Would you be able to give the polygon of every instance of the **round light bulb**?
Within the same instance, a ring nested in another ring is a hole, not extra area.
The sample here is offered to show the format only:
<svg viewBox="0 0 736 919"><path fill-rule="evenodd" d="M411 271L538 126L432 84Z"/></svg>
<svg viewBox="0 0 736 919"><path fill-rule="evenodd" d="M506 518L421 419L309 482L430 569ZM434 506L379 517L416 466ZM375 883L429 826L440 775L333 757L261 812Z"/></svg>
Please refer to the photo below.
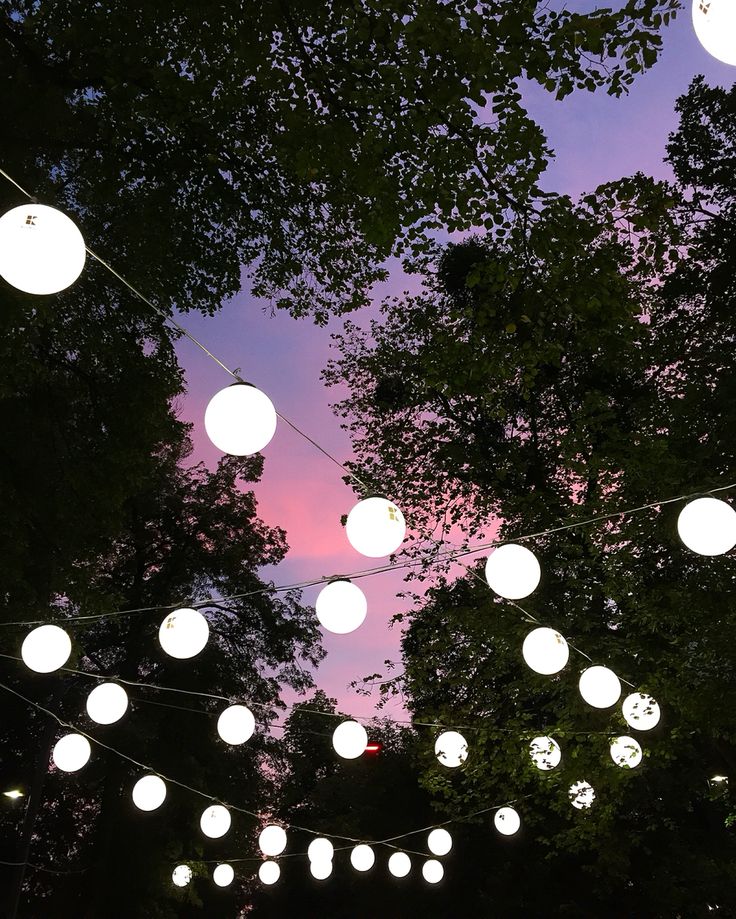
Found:
<svg viewBox="0 0 736 919"><path fill-rule="evenodd" d="M41 673L50 673L62 667L67 661L71 653L71 641L68 634L61 628L55 625L43 625L32 630L25 638L22 644L21 655L24 662L31 670Z"/></svg>
<svg viewBox="0 0 736 919"><path fill-rule="evenodd" d="M635 768L641 763L643 756L643 752L639 743L633 738L629 736L619 736L612 741L610 745L610 753L613 760L618 766L630 768Z"/></svg>
<svg viewBox="0 0 736 919"><path fill-rule="evenodd" d="M228 744L237 745L244 743L253 735L255 728L255 719L250 709L243 705L231 705L221 713L218 719L217 728L220 738Z"/></svg>
<svg viewBox="0 0 736 919"><path fill-rule="evenodd" d="M362 724L351 720L343 722L334 730L332 741L334 749L341 758L350 759L356 759L364 753L368 742L368 735Z"/></svg>
<svg viewBox="0 0 736 919"><path fill-rule="evenodd" d="M206 408L204 422L208 437L215 446L225 453L237 456L249 456L260 452L271 440L276 430L277 416L273 404L267 395L255 387L244 383L236 383L221 390L213 396Z"/></svg>
<svg viewBox="0 0 736 919"><path fill-rule="evenodd" d="M159 630L159 641L163 650L169 655L178 659L187 659L193 657L202 651L206 644L209 636L209 626L205 617L195 609L183 608L175 611L167 616L162 623Z"/></svg>
<svg viewBox="0 0 736 919"><path fill-rule="evenodd" d="M86 706L89 717L97 723L105 725L117 722L126 712L128 705L128 696L123 687L115 683L102 683L92 690L87 699Z"/></svg>
<svg viewBox="0 0 736 919"><path fill-rule="evenodd" d="M373 849L369 846L365 844L359 844L352 849L350 857L351 863L355 870L362 872L370 870L373 866L375 862L375 855Z"/></svg>
<svg viewBox="0 0 736 919"><path fill-rule="evenodd" d="M133 801L136 807L147 812L153 811L162 805L166 797L167 791L165 783L159 776L153 775L147 775L138 780L134 786L132 792Z"/></svg>
<svg viewBox="0 0 736 919"><path fill-rule="evenodd" d="M501 597L512 600L522 599L530 595L538 586L541 576L541 568L535 555L528 549L523 546L514 544L506 544L495 549L486 561L485 572L486 580L493 591Z"/></svg>
<svg viewBox="0 0 736 919"><path fill-rule="evenodd" d="M266 885L273 885L279 880L281 871L278 863L273 861L265 861L260 865L258 873L260 881Z"/></svg>
<svg viewBox="0 0 736 919"><path fill-rule="evenodd" d="M557 767L561 760L561 750L559 745L554 738L547 736L540 736L533 739L530 743L529 752L534 765L539 769L545 771L549 771Z"/></svg>
<svg viewBox="0 0 736 919"><path fill-rule="evenodd" d="M334 853L334 847L332 843L329 839L322 837L318 837L309 844L307 852L310 862L328 862L332 860Z"/></svg>
<svg viewBox="0 0 736 919"><path fill-rule="evenodd" d="M647 731L653 729L660 721L661 713L659 705L650 695L642 693L632 693L625 698L622 707L623 716L629 726L640 731Z"/></svg>
<svg viewBox="0 0 736 919"><path fill-rule="evenodd" d="M362 500L352 508L347 518L346 531L349 542L362 555L373 558L389 556L402 545L406 529L404 518L398 507L384 498L374 497Z"/></svg>
<svg viewBox="0 0 736 919"><path fill-rule="evenodd" d="M441 857L447 855L450 851L452 847L452 838L450 833L444 828L438 828L431 831L428 836L427 844L430 852L435 855Z"/></svg>
<svg viewBox="0 0 736 919"><path fill-rule="evenodd" d="M175 885L179 887L184 887L188 885L192 877L192 872L190 867L186 865L180 865L176 867L172 873L172 880Z"/></svg>
<svg viewBox="0 0 736 919"><path fill-rule="evenodd" d="M517 811L513 807L507 806L499 809L494 816L494 824L499 833L508 836L514 835L520 829L521 823L520 817Z"/></svg>
<svg viewBox="0 0 736 919"><path fill-rule="evenodd" d="M231 824L231 816L227 808L221 805L212 805L205 810L201 816L200 825L202 831L208 838L220 838L228 832Z"/></svg>
<svg viewBox="0 0 736 919"><path fill-rule="evenodd" d="M569 658L569 647L562 635L553 629L543 627L532 630L525 638L522 649L524 660L531 669L539 674L550 675L557 673L565 667Z"/></svg>
<svg viewBox="0 0 736 919"><path fill-rule="evenodd" d="M456 768L462 765L466 761L468 754L467 742L461 734L455 731L447 731L440 734L435 743L435 754L439 762L443 765L450 768Z"/></svg>
<svg viewBox="0 0 736 919"><path fill-rule="evenodd" d="M390 872L394 877L401 878L405 877L410 873L411 867L411 861L408 855L403 852L395 852L390 857L388 861L388 867Z"/></svg>
<svg viewBox="0 0 736 919"><path fill-rule="evenodd" d="M444 869L442 865L439 861L432 859L425 861L422 867L422 873L424 878L428 883L433 884L439 883L442 879L444 875Z"/></svg>
<svg viewBox="0 0 736 919"><path fill-rule="evenodd" d="M723 500L707 497L690 501L683 509L678 518L678 532L682 541L692 551L703 556L714 556L728 553L736 544L736 512L732 506ZM736 13L736 4L732 5ZM736 45L734 51L736 57Z"/></svg>
<svg viewBox="0 0 736 919"><path fill-rule="evenodd" d="M580 781L573 784L569 790L570 803L577 809L586 809L591 807L595 799L595 791L588 782Z"/></svg>
<svg viewBox="0 0 736 919"><path fill-rule="evenodd" d="M213 880L216 885L220 887L226 887L230 885L234 878L234 870L230 864L218 864L213 872Z"/></svg>
<svg viewBox="0 0 736 919"><path fill-rule="evenodd" d="M579 690L582 697L589 705L602 709L608 708L616 704L621 694L621 684L615 673L607 667L597 665L587 668L582 674L579 681Z"/></svg>
<svg viewBox="0 0 736 919"><path fill-rule="evenodd" d="M347 634L356 630L364 622L367 611L367 601L363 592L359 587L347 580L336 580L326 585L320 592L317 598L315 607L317 617L321 625L330 632L337 634Z"/></svg>
<svg viewBox="0 0 736 919"><path fill-rule="evenodd" d="M285 831L281 826L275 825L267 825L261 832L259 836L259 847L262 853L267 856L278 856L283 852L287 844L287 835Z"/></svg>
<svg viewBox="0 0 736 919"><path fill-rule="evenodd" d="M731 0L693 0L692 9L692 17L694 30L698 39L706 51L719 61L731 65L736 65L736 4Z"/></svg>
<svg viewBox="0 0 736 919"><path fill-rule="evenodd" d="M323 860L314 860L310 862L310 871L313 877L318 880L325 880L331 875L333 866L331 860L327 859Z"/></svg>
<svg viewBox="0 0 736 919"><path fill-rule="evenodd" d="M52 756L53 761L57 768L66 772L74 772L83 767L89 760L91 753L91 748L88 739L80 734L72 733L64 736L57 742L53 749Z"/></svg>

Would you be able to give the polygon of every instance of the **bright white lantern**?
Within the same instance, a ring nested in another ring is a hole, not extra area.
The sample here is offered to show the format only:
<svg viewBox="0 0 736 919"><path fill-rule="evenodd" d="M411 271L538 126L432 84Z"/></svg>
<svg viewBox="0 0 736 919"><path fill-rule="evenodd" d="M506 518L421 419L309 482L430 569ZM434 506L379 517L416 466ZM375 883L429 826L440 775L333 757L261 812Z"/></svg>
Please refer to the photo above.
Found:
<svg viewBox="0 0 736 919"><path fill-rule="evenodd" d="M356 630L364 622L367 611L367 600L362 590L356 585L347 580L340 579L327 584L320 592L317 598L315 607L317 617L321 625L330 632L337 634L347 634Z"/></svg>
<svg viewBox="0 0 736 919"><path fill-rule="evenodd" d="M362 872L370 870L373 866L375 862L375 855L373 849L369 846L365 844L359 844L352 849L350 857L351 863L355 870Z"/></svg>
<svg viewBox="0 0 736 919"><path fill-rule="evenodd" d="M67 772L77 771L87 763L91 754L91 748L88 740L80 734L72 733L64 736L57 742L53 749L52 756L54 763L58 769Z"/></svg>
<svg viewBox="0 0 736 919"><path fill-rule="evenodd" d="M681 512L678 518L678 533L684 544L695 553L707 556L715 556L729 552L736 544L736 510L725 501L710 497L704 497L689 502ZM736 34L732 40L734 51L734 63L736 63ZM736 14L736 4L732 5Z"/></svg>
<svg viewBox="0 0 736 919"><path fill-rule="evenodd" d="M230 864L218 864L214 870L213 875L213 880L216 885L220 887L226 887L230 885L234 878L234 870Z"/></svg>
<svg viewBox="0 0 736 919"><path fill-rule="evenodd" d="M308 857L311 862L330 862L334 854L334 847L332 843L329 839L322 837L318 837L311 842L307 851Z"/></svg>
<svg viewBox="0 0 736 919"><path fill-rule="evenodd" d="M706 51L718 60L729 65L736 65L736 4L731 0L693 0L692 9L692 15L694 31Z"/></svg>
<svg viewBox="0 0 736 919"><path fill-rule="evenodd" d="M200 824L203 833L210 838L219 838L225 835L229 830L231 823L231 816L227 808L221 805L212 805L204 811L201 817Z"/></svg>
<svg viewBox="0 0 736 919"><path fill-rule="evenodd" d="M642 693L632 693L625 698L622 708L623 716L629 726L640 731L652 730L660 721L661 713L658 703L649 695Z"/></svg>
<svg viewBox="0 0 736 919"><path fill-rule="evenodd" d="M318 880L325 880L332 874L332 863L331 859L323 859L325 860L310 861L310 871L313 877Z"/></svg>
<svg viewBox="0 0 736 919"><path fill-rule="evenodd" d="M243 705L233 705L224 710L218 717L217 728L220 738L230 745L239 745L249 740L255 730L255 719L250 709Z"/></svg>
<svg viewBox="0 0 736 919"><path fill-rule="evenodd" d="M432 859L425 861L422 867L422 873L424 878L428 883L433 884L439 883L442 879L444 875L444 869L442 865L439 861Z"/></svg>
<svg viewBox="0 0 736 919"><path fill-rule="evenodd" d="M401 878L407 876L411 869L411 861L408 855L403 852L395 852L390 857L388 861L388 867L391 874L397 878Z"/></svg>
<svg viewBox="0 0 736 919"><path fill-rule="evenodd" d="M466 761L468 754L467 743L465 739L459 732L451 731L446 731L439 735L435 743L435 754L439 762L443 765L450 768L455 768L460 766Z"/></svg>
<svg viewBox="0 0 736 919"><path fill-rule="evenodd" d="M610 753L613 760L616 765L630 768L634 768L641 763L643 756L642 748L638 742L633 738L629 736L619 736L613 740L610 746Z"/></svg>
<svg viewBox="0 0 736 919"><path fill-rule="evenodd" d="M153 775L147 775L138 780L132 790L132 796L135 806L144 811L153 811L162 805L166 797L167 791L165 783L159 776Z"/></svg>
<svg viewBox="0 0 736 919"><path fill-rule="evenodd" d="M557 767L561 760L561 750L559 745L554 738L547 736L540 736L533 739L530 744L530 757L539 770L548 771Z"/></svg>
<svg viewBox="0 0 736 919"><path fill-rule="evenodd" d="M209 636L209 626L205 617L195 609L183 608L175 611L167 616L162 623L159 630L159 639L162 649L169 655L178 659L186 659L196 656L205 646Z"/></svg>
<svg viewBox="0 0 736 919"><path fill-rule="evenodd" d="M499 833L508 836L514 835L519 829L521 825L520 817L517 811L509 806L499 808L494 817L494 824Z"/></svg>
<svg viewBox="0 0 736 919"><path fill-rule="evenodd" d="M275 825L267 825L261 832L259 836L259 847L262 853L267 856L278 856L283 852L287 844L287 835L285 831L281 826Z"/></svg>
<svg viewBox="0 0 736 919"><path fill-rule="evenodd" d="M341 758L350 759L356 759L363 754L368 743L368 735L362 724L352 720L341 723L334 731L332 741L334 749Z"/></svg>
<svg viewBox="0 0 736 919"><path fill-rule="evenodd" d="M607 667L597 665L587 668L582 674L579 681L579 690L583 699L591 706L602 709L609 708L617 702L621 694L621 684L615 673Z"/></svg>
<svg viewBox="0 0 736 919"><path fill-rule="evenodd" d="M259 878L264 885L273 885L279 880L281 871L277 862L271 861L266 861L261 864L258 872Z"/></svg>
<svg viewBox="0 0 736 919"><path fill-rule="evenodd" d="M541 576L541 570L537 557L528 549L518 544L506 544L495 549L486 562L485 571L486 580L493 591L501 597L512 600L522 599L530 595L538 586Z"/></svg>
<svg viewBox="0 0 736 919"><path fill-rule="evenodd" d="M188 885L192 877L192 872L190 867L186 865L180 865L176 867L172 873L172 880L175 885L179 887L184 887Z"/></svg>
<svg viewBox="0 0 736 919"><path fill-rule="evenodd" d="M214 445L225 453L237 456L247 456L259 453L271 440L277 427L277 416L273 404L267 395L252 385L241 383L235 383L221 390L213 396L206 408L204 422L207 434Z"/></svg>
<svg viewBox="0 0 736 919"><path fill-rule="evenodd" d="M71 641L68 634L61 628L55 625L43 625L32 630L25 638L22 644L21 655L24 662L31 670L41 673L50 673L62 667L67 661L71 653Z"/></svg>
<svg viewBox="0 0 736 919"><path fill-rule="evenodd" d="M128 705L128 696L123 687L115 683L102 683L92 690L87 699L86 706L89 717L97 723L106 725L117 722L126 712Z"/></svg>
<svg viewBox="0 0 736 919"><path fill-rule="evenodd" d="M27 293L44 295L56 293L70 286L80 275L84 267L86 256L84 239L71 219L56 209L43 205L28 203L12 209L0 217L0 274L13 286Z"/></svg>
<svg viewBox="0 0 736 919"><path fill-rule="evenodd" d="M351 545L362 555L373 558L388 556L395 552L403 542L406 529L404 518L398 507L384 498L372 497L361 501L353 507L348 516L346 526L346 534Z"/></svg>
<svg viewBox="0 0 736 919"><path fill-rule="evenodd" d="M427 843L430 853L441 857L448 854L452 847L452 838L450 833L444 828L433 829L429 834Z"/></svg>
<svg viewBox="0 0 736 919"><path fill-rule="evenodd" d="M595 791L588 782L580 781L573 784L569 790L569 795L571 803L576 809L586 809L591 807L595 799Z"/></svg>
<svg viewBox="0 0 736 919"><path fill-rule="evenodd" d="M563 636L554 629L543 627L532 630L525 638L522 649L522 653L525 661L532 670L540 674L549 675L557 673L565 667L569 658L569 647Z"/></svg>

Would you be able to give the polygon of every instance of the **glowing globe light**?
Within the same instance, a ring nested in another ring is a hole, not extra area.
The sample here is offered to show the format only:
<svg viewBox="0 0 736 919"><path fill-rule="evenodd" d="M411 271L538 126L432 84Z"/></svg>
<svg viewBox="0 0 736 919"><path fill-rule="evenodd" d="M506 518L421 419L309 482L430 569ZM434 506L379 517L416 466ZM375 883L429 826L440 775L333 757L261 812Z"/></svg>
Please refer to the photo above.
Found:
<svg viewBox="0 0 736 919"><path fill-rule="evenodd" d="M149 812L154 810L162 805L166 797L167 791L165 783L159 776L153 775L147 775L138 780L132 790L132 796L135 806L141 810Z"/></svg>
<svg viewBox="0 0 736 919"><path fill-rule="evenodd" d="M266 885L273 885L279 880L281 871L278 863L271 861L265 861L260 865L258 873L260 881Z"/></svg>
<svg viewBox="0 0 736 919"><path fill-rule="evenodd" d="M736 544L736 512L732 506L724 501L710 497L704 497L689 502L680 513L677 526L679 535L684 544L695 553L706 556L715 556L729 552ZM734 55L736 58L736 38L734 38ZM732 5L736 14L736 4Z"/></svg>
<svg viewBox="0 0 736 919"><path fill-rule="evenodd" d="M449 768L456 768L462 765L466 761L468 754L467 743L465 739L460 733L453 731L447 731L440 734L435 743L435 754L439 762L443 765Z"/></svg>
<svg viewBox="0 0 736 919"><path fill-rule="evenodd" d="M13 286L27 293L44 295L56 293L70 286L80 275L84 267L86 256L84 239L72 220L56 209L43 205L28 203L12 209L0 217L0 274Z"/></svg>
<svg viewBox="0 0 736 919"><path fill-rule="evenodd" d="M218 864L213 872L213 880L216 885L220 887L226 887L230 885L234 878L234 870L230 864Z"/></svg>
<svg viewBox="0 0 736 919"><path fill-rule="evenodd" d="M642 693L632 693L625 698L622 707L623 716L629 726L640 731L652 730L660 721L661 713L659 705L650 695Z"/></svg>
<svg viewBox="0 0 736 919"><path fill-rule="evenodd" d="M186 865L178 865L172 873L172 880L175 885L179 887L184 887L188 885L192 878L192 872L190 867Z"/></svg>
<svg viewBox="0 0 736 919"><path fill-rule="evenodd" d="M390 857L388 861L389 872L395 877L400 878L406 877L410 873L411 867L411 861L408 855L403 852L395 852Z"/></svg>
<svg viewBox="0 0 736 919"><path fill-rule="evenodd" d="M310 862L310 871L313 877L318 880L325 880L331 875L333 866L331 860L314 860Z"/></svg>
<svg viewBox="0 0 736 919"><path fill-rule="evenodd" d="M444 875L444 869L442 865L439 861L432 859L425 861L422 867L422 873L424 878L428 883L433 884L439 883L442 879Z"/></svg>
<svg viewBox="0 0 736 919"><path fill-rule="evenodd" d="M352 849L350 857L351 864L357 871L364 872L370 870L373 866L375 862L375 855L373 849L369 846L365 844L359 844Z"/></svg>
<svg viewBox="0 0 736 919"><path fill-rule="evenodd" d="M352 508L347 518L346 531L349 542L362 555L373 558L388 556L395 552L401 545L405 535L406 527L403 515L396 505L384 498L374 497L362 500Z"/></svg>
<svg viewBox="0 0 736 919"><path fill-rule="evenodd" d="M494 817L494 824L498 832L503 835L510 836L515 834L519 829L521 825L520 817L517 811L509 806L499 808Z"/></svg>
<svg viewBox="0 0 736 919"><path fill-rule="evenodd" d="M21 655L24 662L31 670L41 673L50 673L62 667L67 661L71 653L71 641L67 633L61 628L55 625L43 625L32 630L25 638L22 644Z"/></svg>
<svg viewBox="0 0 736 919"><path fill-rule="evenodd" d="M531 669L539 674L550 675L557 673L565 667L569 658L569 648L565 639L554 629L543 627L532 630L525 638L522 649L524 660Z"/></svg>
<svg viewBox="0 0 736 919"><path fill-rule="evenodd" d="M106 725L117 722L126 712L128 705L128 696L123 687L115 683L102 683L93 689L87 699L86 706L89 717L97 723Z"/></svg>
<svg viewBox="0 0 736 919"><path fill-rule="evenodd" d="M579 681L579 690L582 697L588 704L594 707L604 709L613 706L621 696L621 684L615 673L607 667L597 665L587 668L582 674Z"/></svg>
<svg viewBox="0 0 736 919"><path fill-rule="evenodd" d="M577 809L586 809L591 807L595 799L595 791L588 782L580 781L573 784L569 790L570 803Z"/></svg>
<svg viewBox="0 0 736 919"><path fill-rule="evenodd" d="M328 862L332 860L334 853L334 847L331 841L323 837L318 837L311 842L307 851L308 857L311 862Z"/></svg>
<svg viewBox="0 0 736 919"><path fill-rule="evenodd" d="M431 831L428 836L427 844L430 852L437 856L444 856L448 854L452 847L452 838L450 833L442 827Z"/></svg>
<svg viewBox="0 0 736 919"><path fill-rule="evenodd" d="M718 60L729 65L736 65L736 4L731 0L693 0L692 9L692 17L694 30L698 39L706 51Z"/></svg>
<svg viewBox="0 0 736 919"><path fill-rule="evenodd" d="M506 544L495 549L486 562L485 571L486 580L493 591L504 599L517 600L529 596L538 586L541 576L540 565L535 555L523 546L515 544Z"/></svg>
<svg viewBox="0 0 736 919"><path fill-rule="evenodd" d="M641 763L643 756L642 748L638 742L633 738L629 736L619 736L613 740L610 746L610 753L613 760L618 766L630 768L635 768Z"/></svg>
<svg viewBox="0 0 736 919"><path fill-rule="evenodd" d="M228 832L231 824L231 816L227 808L221 805L212 805L205 810L201 816L200 825L203 833L210 838L220 838Z"/></svg>
<svg viewBox="0 0 736 919"><path fill-rule="evenodd" d="M368 743L368 736L364 726L354 720L342 722L334 731L332 741L334 749L341 758L350 759L356 759L363 754Z"/></svg>
<svg viewBox="0 0 736 919"><path fill-rule="evenodd" d="M217 728L220 738L227 743L233 745L239 745L249 740L255 730L255 719L250 709L243 705L232 705L223 711L218 718Z"/></svg>
<svg viewBox="0 0 736 919"><path fill-rule="evenodd" d="M285 831L281 826L275 825L267 825L261 832L259 836L259 847L262 853L267 856L278 856L283 852L287 844L287 835Z"/></svg>
<svg viewBox="0 0 736 919"><path fill-rule="evenodd" d="M557 767L561 760L561 750L558 744L554 738L547 736L540 736L535 738L531 741L529 750L532 761L537 768L544 771L548 771Z"/></svg>
<svg viewBox="0 0 736 919"><path fill-rule="evenodd" d="M80 734L72 733L64 736L57 742L52 751L52 759L57 768L66 772L74 772L83 767L89 760L91 753L91 748L88 740Z"/></svg>
<svg viewBox="0 0 736 919"><path fill-rule="evenodd" d="M329 631L336 634L347 634L356 630L364 622L367 611L367 600L362 590L348 580L336 580L326 585L320 592L317 598L315 606L317 618L322 626Z"/></svg>
<svg viewBox="0 0 736 919"><path fill-rule="evenodd" d="M255 387L244 383L236 383L221 390L213 396L206 408L204 422L207 435L214 445L225 453L237 456L247 456L255 454L262 450L272 439L277 425L277 416L273 404L266 394Z"/></svg>
<svg viewBox="0 0 736 919"><path fill-rule="evenodd" d="M178 659L186 659L196 656L205 646L209 636L209 626L205 617L195 609L183 608L175 611L167 616L162 623L159 630L159 641L163 650L169 655Z"/></svg>

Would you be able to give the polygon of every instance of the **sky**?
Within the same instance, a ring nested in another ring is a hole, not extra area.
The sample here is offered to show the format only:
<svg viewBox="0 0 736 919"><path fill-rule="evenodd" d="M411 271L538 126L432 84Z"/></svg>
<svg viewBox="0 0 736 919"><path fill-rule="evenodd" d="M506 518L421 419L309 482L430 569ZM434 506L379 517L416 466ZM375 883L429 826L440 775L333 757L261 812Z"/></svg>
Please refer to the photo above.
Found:
<svg viewBox="0 0 736 919"><path fill-rule="evenodd" d="M663 161L668 134L676 127L675 99L686 91L693 76L702 72L710 83L730 87L736 77L736 68L718 63L703 50L693 32L688 5L664 34L664 52L657 66L639 78L627 96L618 100L599 93L577 93L560 103L534 84L523 87L528 112L541 124L556 155L541 182L547 189L576 196L604 182L640 171L662 178L670 177ZM330 357L330 332L340 329L342 322L334 320L324 329L282 313L273 314L245 291L226 303L216 317L186 316L183 323L219 357L268 394L278 409L341 461L351 458L350 441L329 408L339 395L323 386L319 375ZM355 494L343 483L340 469L282 423L266 449L263 479L256 487L260 515L268 524L285 528L290 549L285 561L263 574L281 585L373 567L374 561L359 556L348 543L339 519L355 504ZM400 572L389 572L359 581L368 601L368 616L359 630L344 637L323 633L327 656L316 674L316 684L337 699L342 711L361 716L374 715L373 702L349 689L349 682L371 673L386 673L384 659L400 660L400 629L390 627L391 616L408 608L396 595L404 585ZM213 466L220 455L205 436L202 418L209 398L230 381L223 371L185 339L178 346L189 389L180 415L194 424L195 457ZM395 264L388 281L376 293L374 307L349 317L363 326L375 312L380 296L403 291L408 281ZM400 699L386 707L384 714L402 717L403 710ZM302 600L313 605L319 588L305 589Z"/></svg>

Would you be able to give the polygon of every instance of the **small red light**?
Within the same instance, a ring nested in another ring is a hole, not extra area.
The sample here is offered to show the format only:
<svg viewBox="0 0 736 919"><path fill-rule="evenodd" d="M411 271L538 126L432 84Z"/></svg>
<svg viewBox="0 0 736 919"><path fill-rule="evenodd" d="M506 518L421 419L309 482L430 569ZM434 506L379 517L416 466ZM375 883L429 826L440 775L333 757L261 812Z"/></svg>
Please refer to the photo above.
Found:
<svg viewBox="0 0 736 919"><path fill-rule="evenodd" d="M377 743L371 743L366 746L365 751L367 753L376 753L380 752L381 748L381 744L376 742Z"/></svg>

